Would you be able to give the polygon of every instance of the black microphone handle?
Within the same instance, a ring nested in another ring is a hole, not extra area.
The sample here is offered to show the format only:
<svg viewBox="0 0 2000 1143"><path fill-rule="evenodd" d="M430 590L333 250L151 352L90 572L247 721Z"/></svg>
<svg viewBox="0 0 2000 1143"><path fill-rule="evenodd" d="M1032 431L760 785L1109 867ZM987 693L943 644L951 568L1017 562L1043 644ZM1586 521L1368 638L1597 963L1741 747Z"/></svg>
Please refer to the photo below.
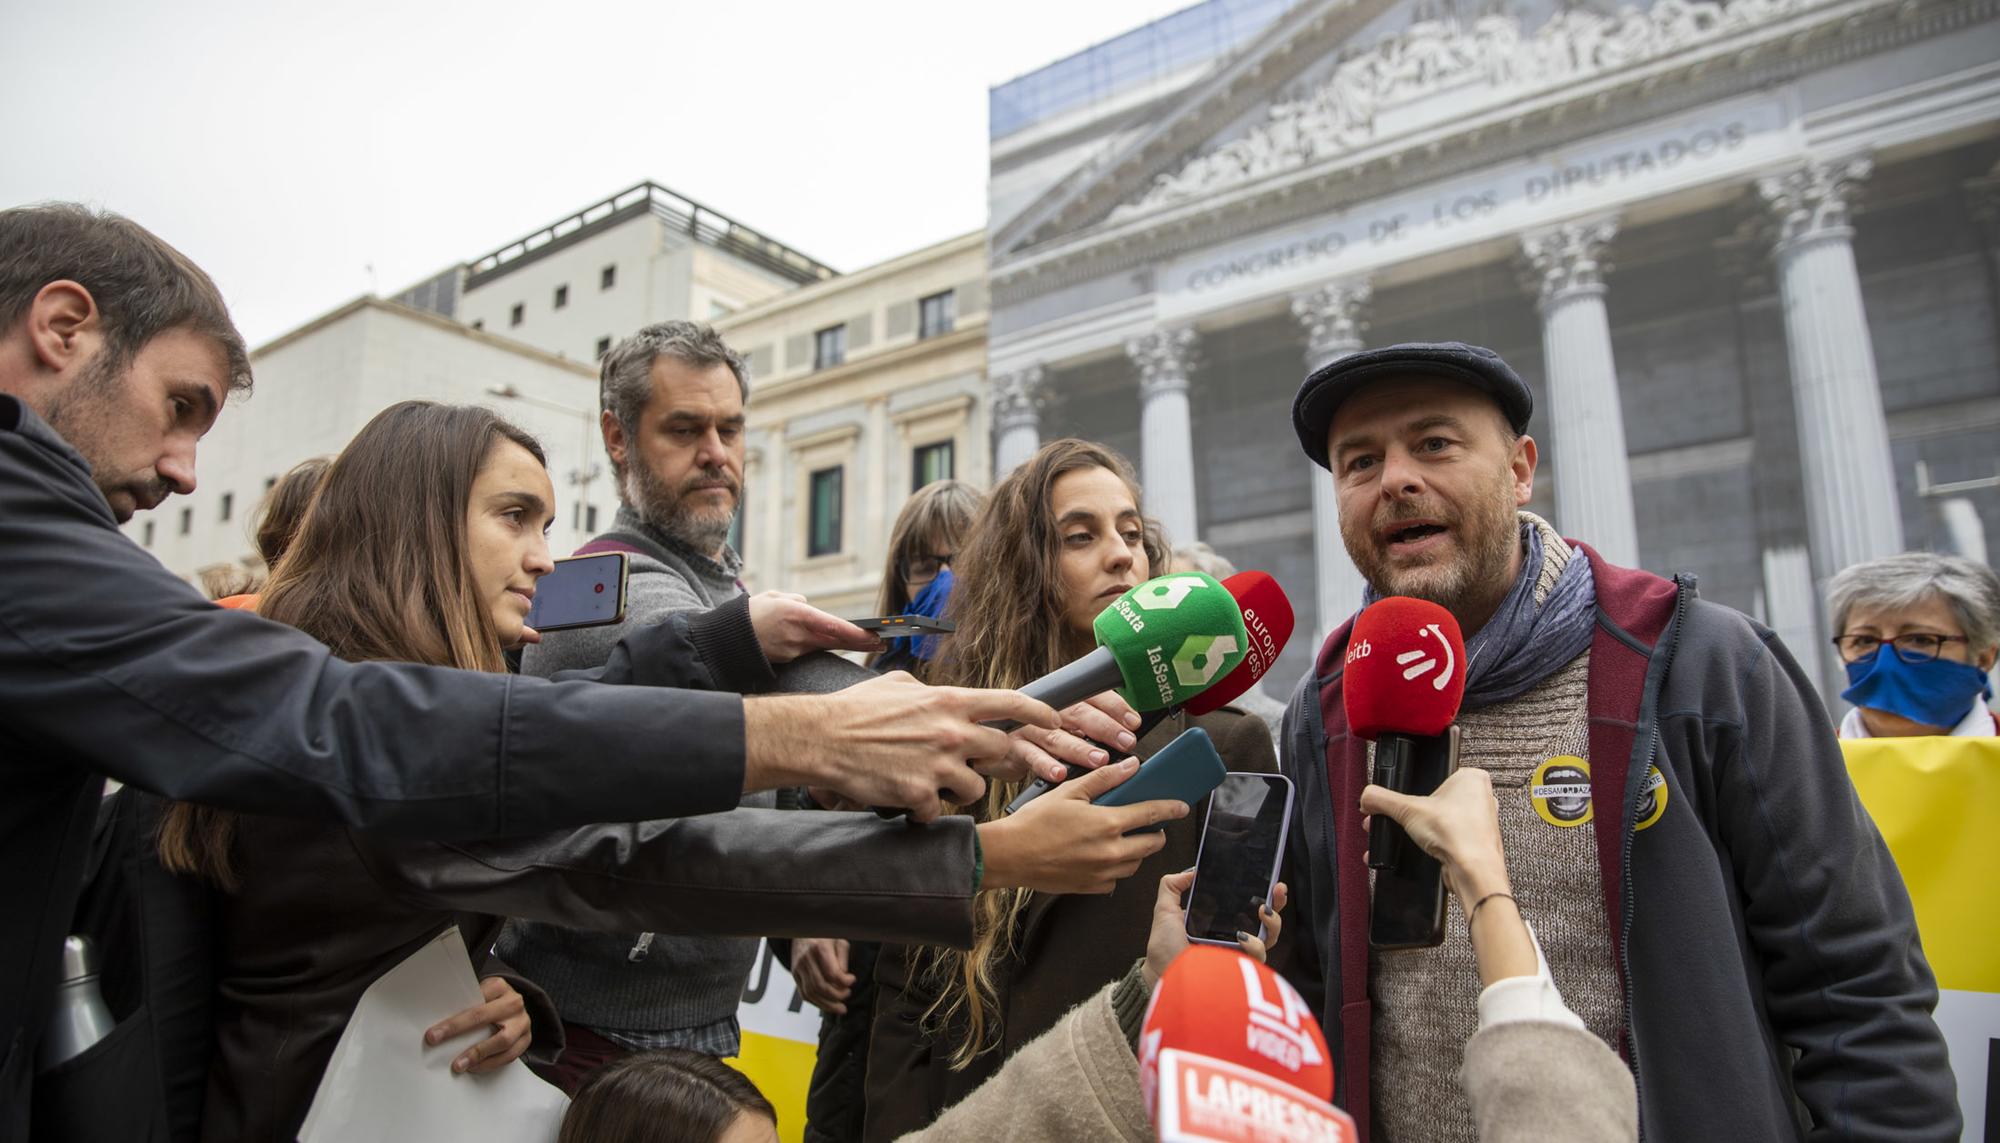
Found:
<svg viewBox="0 0 2000 1143"><path fill-rule="evenodd" d="M1019 692L1059 710L1096 694L1122 686L1125 681L1116 659L1108 648L1100 646L1073 662L1019 688ZM1010 732L1023 724L1015 720L993 720L983 725Z"/></svg>
<svg viewBox="0 0 2000 1143"><path fill-rule="evenodd" d="M1408 793L1416 740L1410 735L1387 733L1375 739L1371 783L1401 793ZM1368 866L1380 870L1395 868L1408 840L1407 832L1388 815L1378 813L1372 817L1368 846Z"/></svg>

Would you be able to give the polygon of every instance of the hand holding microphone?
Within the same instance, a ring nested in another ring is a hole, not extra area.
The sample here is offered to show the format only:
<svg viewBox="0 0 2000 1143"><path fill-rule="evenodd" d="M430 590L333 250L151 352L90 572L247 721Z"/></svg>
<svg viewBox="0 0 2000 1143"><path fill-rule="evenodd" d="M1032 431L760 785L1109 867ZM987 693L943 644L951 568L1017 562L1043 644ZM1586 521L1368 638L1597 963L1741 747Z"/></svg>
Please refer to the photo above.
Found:
<svg viewBox="0 0 2000 1143"><path fill-rule="evenodd" d="M1454 616L1435 603L1406 597L1390 597L1367 607L1355 621L1349 636L1341 691L1351 734L1374 743L1373 784L1399 794L1428 795L1439 787L1458 765L1459 731L1453 724L1465 691L1466 659L1462 637ZM1410 836L1389 814L1375 816L1370 824L1367 862L1376 872L1370 918L1370 945L1378 949L1431 948L1444 939L1445 885L1440 862L1410 844Z"/></svg>

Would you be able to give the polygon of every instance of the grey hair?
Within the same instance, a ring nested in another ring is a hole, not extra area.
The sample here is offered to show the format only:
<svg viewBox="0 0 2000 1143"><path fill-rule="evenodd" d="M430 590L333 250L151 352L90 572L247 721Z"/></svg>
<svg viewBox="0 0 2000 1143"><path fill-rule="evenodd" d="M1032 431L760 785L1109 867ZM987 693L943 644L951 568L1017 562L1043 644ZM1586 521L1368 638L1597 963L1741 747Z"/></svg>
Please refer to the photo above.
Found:
<svg viewBox="0 0 2000 1143"><path fill-rule="evenodd" d="M1231 561L1218 553L1206 542L1196 541L1175 547L1171 553L1174 570L1191 570L1205 573L1219 580L1235 574L1237 570Z"/></svg>
<svg viewBox="0 0 2000 1143"><path fill-rule="evenodd" d="M747 405L749 385L744 359L729 347L709 324L675 320L648 325L607 351L600 362L600 407L614 416L630 441L636 434L639 420L652 394L651 375L653 362L663 355L697 368L726 365L737 380L742 398Z"/></svg>
<svg viewBox="0 0 2000 1143"><path fill-rule="evenodd" d="M1909 552L1849 566L1833 577L1828 587L1828 608L1836 634L1844 633L1848 615L1857 606L1896 608L1914 606L1935 595L1949 604L1976 655L2000 645L2000 579L1990 567L1962 557L1925 552Z"/></svg>

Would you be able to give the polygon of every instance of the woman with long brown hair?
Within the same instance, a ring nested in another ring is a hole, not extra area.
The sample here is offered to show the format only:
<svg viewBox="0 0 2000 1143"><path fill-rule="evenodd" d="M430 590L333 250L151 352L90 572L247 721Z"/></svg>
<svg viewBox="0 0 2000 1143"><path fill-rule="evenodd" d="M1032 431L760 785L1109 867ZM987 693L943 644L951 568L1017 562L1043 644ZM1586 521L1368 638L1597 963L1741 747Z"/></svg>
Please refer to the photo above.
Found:
<svg viewBox="0 0 2000 1143"><path fill-rule="evenodd" d="M1205 803L1165 826L1166 844L1107 897L1073 896L1010 890L981 891L975 905L975 945L970 951L892 946L884 949L876 976L880 992L869 1052L865 1138L886 1141L923 1127L997 1071L1012 1051L1052 1027L1066 1011L1125 974L1144 953L1160 877L1194 865ZM1123 592L1168 569L1168 550L1142 513L1139 488L1126 459L1102 445L1069 438L1049 443L995 487L952 567L958 577L949 614L957 625L933 671L933 682L1013 689L1075 659L1093 648L1092 620ZM1207 730L1231 771L1275 771L1277 759L1261 722L1231 707L1207 716L1169 719L1128 749L1143 760L1193 725ZM995 781L971 812L979 820L996 820L1025 783Z"/></svg>
<svg viewBox="0 0 2000 1143"><path fill-rule="evenodd" d="M535 581L553 567L543 533L555 506L543 454L535 440L486 409L406 401L374 417L330 466L257 605L261 615L306 630L347 660L395 660L486 671L503 671L502 647L521 641ZM484 960L500 920L397 902L371 877L342 827L173 803L162 816L158 847L167 869L203 876L222 888L214 1059L203 1114L204 1139L292 1140L355 1001L375 978L456 921L476 962ZM451 1018L432 1033L432 1043L487 1024L497 1030L453 1061L454 1071L491 1071L522 1055L532 1042L525 998L539 991L496 974L481 980L486 1003Z"/></svg>

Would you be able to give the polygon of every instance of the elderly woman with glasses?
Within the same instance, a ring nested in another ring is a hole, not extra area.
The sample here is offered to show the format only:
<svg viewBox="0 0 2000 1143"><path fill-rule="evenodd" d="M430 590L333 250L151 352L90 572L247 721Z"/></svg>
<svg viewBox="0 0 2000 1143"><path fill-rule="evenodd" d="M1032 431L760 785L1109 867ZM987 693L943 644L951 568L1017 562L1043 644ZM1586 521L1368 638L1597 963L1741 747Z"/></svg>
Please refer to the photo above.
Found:
<svg viewBox="0 0 2000 1143"><path fill-rule="evenodd" d="M1828 588L1828 609L1838 635L1832 640L1842 656L1850 686L1841 695L1854 706L1839 728L1842 738L1940 735L1991 736L2000 730L1985 701L1993 695L1987 676L2000 652L2000 577L1983 564L1955 556L1912 552L1854 565L1835 576Z"/></svg>

